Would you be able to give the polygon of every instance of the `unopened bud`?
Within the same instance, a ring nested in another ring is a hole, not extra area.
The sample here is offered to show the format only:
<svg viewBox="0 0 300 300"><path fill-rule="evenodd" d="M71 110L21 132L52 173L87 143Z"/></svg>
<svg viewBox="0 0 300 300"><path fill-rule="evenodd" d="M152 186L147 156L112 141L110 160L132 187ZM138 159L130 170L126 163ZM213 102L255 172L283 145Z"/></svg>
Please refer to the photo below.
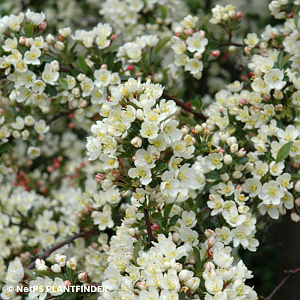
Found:
<svg viewBox="0 0 300 300"><path fill-rule="evenodd" d="M178 273L181 272L183 267L181 263L174 263L171 267L177 271Z"/></svg>
<svg viewBox="0 0 300 300"><path fill-rule="evenodd" d="M81 283L82 282L86 281L87 277L87 273L88 272L84 271L78 274L78 279Z"/></svg>
<svg viewBox="0 0 300 300"><path fill-rule="evenodd" d="M216 242L216 238L214 236L210 236L207 240L207 244L209 248L210 248L214 246Z"/></svg>
<svg viewBox="0 0 300 300"><path fill-rule="evenodd" d="M194 32L193 29L186 29L185 32L187 36L189 36L193 35Z"/></svg>
<svg viewBox="0 0 300 300"><path fill-rule="evenodd" d="M280 215L282 215L282 216L286 214L286 210L284 206L282 206L278 208Z"/></svg>
<svg viewBox="0 0 300 300"><path fill-rule="evenodd" d="M102 173L97 173L95 176L95 180L99 183L103 181L105 179L105 175Z"/></svg>
<svg viewBox="0 0 300 300"><path fill-rule="evenodd" d="M206 268L204 269L208 269L206 270L211 271L215 269L215 267L214 263L210 262L207 262L204 267Z"/></svg>
<svg viewBox="0 0 300 300"><path fill-rule="evenodd" d="M175 233L177 232L173 233L172 237L172 241L176 244L180 241L180 237L179 233Z"/></svg>
<svg viewBox="0 0 300 300"><path fill-rule="evenodd" d="M215 58L219 56L220 56L220 51L218 50L213 50L211 54L212 54L212 57L216 57Z"/></svg>
<svg viewBox="0 0 300 300"><path fill-rule="evenodd" d="M72 283L70 282L72 281L66 280L65 279L64 284L66 287L71 286Z"/></svg>
<svg viewBox="0 0 300 300"><path fill-rule="evenodd" d="M146 283L146 281L141 281L137 283L137 287L141 290L145 290L147 288Z"/></svg>
<svg viewBox="0 0 300 300"><path fill-rule="evenodd" d="M230 152L232 153L236 153L238 150L238 144L232 144L230 147Z"/></svg>
<svg viewBox="0 0 300 300"><path fill-rule="evenodd" d="M46 30L47 26L47 23L45 22L43 22L39 24L39 30L42 31Z"/></svg>
<svg viewBox="0 0 300 300"><path fill-rule="evenodd" d="M300 217L297 213L293 212L292 214L291 212L291 220L295 222L299 222L300 218Z"/></svg>
<svg viewBox="0 0 300 300"><path fill-rule="evenodd" d="M230 155L225 155L223 159L224 163L227 165L231 164L233 159L232 160L232 156Z"/></svg>
<svg viewBox="0 0 300 300"><path fill-rule="evenodd" d="M295 201L296 206L300 207L300 198L296 198Z"/></svg>
<svg viewBox="0 0 300 300"><path fill-rule="evenodd" d="M237 153L236 157L237 156L239 158L244 157L246 153L245 149L243 148L241 148Z"/></svg>
<svg viewBox="0 0 300 300"><path fill-rule="evenodd" d="M214 236L215 234L215 232L214 231L210 229L206 229L204 233L207 238L211 237L209 236Z"/></svg>
<svg viewBox="0 0 300 300"><path fill-rule="evenodd" d="M55 264L51 266L51 270L55 273L60 273L61 271L61 267L57 264Z"/></svg>
<svg viewBox="0 0 300 300"><path fill-rule="evenodd" d="M65 44L63 42L59 41L57 41L54 46L56 50L61 51L63 51L65 48Z"/></svg>
<svg viewBox="0 0 300 300"><path fill-rule="evenodd" d="M26 41L27 38L23 36L22 35L19 39L19 44L24 45L25 45Z"/></svg>
<svg viewBox="0 0 300 300"><path fill-rule="evenodd" d="M141 137L137 136L135 137L131 140L131 145L132 145L137 148L140 148L142 145L142 141Z"/></svg>
<svg viewBox="0 0 300 300"><path fill-rule="evenodd" d="M197 262L195 258L196 257L190 257L188 261L189 264L194 265L197 263Z"/></svg>

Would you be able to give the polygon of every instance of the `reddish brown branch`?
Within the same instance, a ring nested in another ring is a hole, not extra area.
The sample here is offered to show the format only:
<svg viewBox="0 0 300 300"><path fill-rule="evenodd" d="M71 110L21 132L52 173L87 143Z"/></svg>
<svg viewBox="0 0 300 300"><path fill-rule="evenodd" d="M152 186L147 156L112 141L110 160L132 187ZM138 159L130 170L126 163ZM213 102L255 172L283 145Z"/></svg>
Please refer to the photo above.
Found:
<svg viewBox="0 0 300 300"><path fill-rule="evenodd" d="M167 99L175 101L176 104L185 110L192 113L201 120L205 122L207 118L203 115L199 113L198 113L191 109L188 105L183 102L182 102L174 97L164 92L162 96Z"/></svg>
<svg viewBox="0 0 300 300"><path fill-rule="evenodd" d="M81 232L76 234L62 242L45 251L39 256L35 259L44 259L50 256L52 252L64 246L65 245L69 244L76 239L82 237L87 237L94 234L98 233L98 230L96 229L92 229L90 230ZM25 268L30 269L32 269L35 265L35 261L33 261Z"/></svg>
<svg viewBox="0 0 300 300"><path fill-rule="evenodd" d="M273 299L272 298L277 291L285 284L285 282L295 274L298 272L300 272L300 268L298 268L294 270L285 270L284 273L288 274L276 287L271 293L268 297L262 299L267 300Z"/></svg>
<svg viewBox="0 0 300 300"><path fill-rule="evenodd" d="M232 46L241 47L245 47L248 45L237 43L230 42L226 43L220 43L217 45L221 47L224 46ZM282 50L285 48L282 46L278 46L272 45L273 48ZM259 45L258 45L253 48L258 49L260 48Z"/></svg>
<svg viewBox="0 0 300 300"><path fill-rule="evenodd" d="M144 215L146 226L147 232L151 242L150 244L152 244L153 240L154 240L151 227L151 223L150 223L148 210L145 207L144 211Z"/></svg>
<svg viewBox="0 0 300 300"><path fill-rule="evenodd" d="M72 108L60 113L57 115L46 121L47 124L51 124L54 121L64 116L68 115L72 113L76 110L76 108Z"/></svg>

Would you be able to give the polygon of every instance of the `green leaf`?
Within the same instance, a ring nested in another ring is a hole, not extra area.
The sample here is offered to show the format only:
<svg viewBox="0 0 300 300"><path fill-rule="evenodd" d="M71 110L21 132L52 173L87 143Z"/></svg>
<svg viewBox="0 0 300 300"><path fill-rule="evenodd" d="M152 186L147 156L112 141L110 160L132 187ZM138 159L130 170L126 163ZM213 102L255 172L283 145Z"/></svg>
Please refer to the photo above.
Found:
<svg viewBox="0 0 300 300"><path fill-rule="evenodd" d="M63 79L64 78L60 78L59 77L58 82L60 85L64 90L68 90L68 84L67 80Z"/></svg>
<svg viewBox="0 0 300 300"><path fill-rule="evenodd" d="M58 275L60 275L60 274L49 271L43 270L35 270L34 272L39 275L44 276L42 277L47 276L50 278L54 279L56 277L62 277Z"/></svg>
<svg viewBox="0 0 300 300"><path fill-rule="evenodd" d="M284 68L285 65L293 55L294 54L289 54L285 55L282 59L282 65Z"/></svg>
<svg viewBox="0 0 300 300"><path fill-rule="evenodd" d="M197 263L196 266L196 268L199 266L201 261L199 249L198 248L194 246L193 249L193 253Z"/></svg>
<svg viewBox="0 0 300 300"><path fill-rule="evenodd" d="M288 156L293 144L293 142L289 142L287 143L281 147L281 148L278 152L276 160L276 164L277 163L282 161Z"/></svg>
<svg viewBox="0 0 300 300"><path fill-rule="evenodd" d="M24 28L25 33L27 37L32 37L34 32L34 25L32 24L26 24Z"/></svg>
<svg viewBox="0 0 300 300"><path fill-rule="evenodd" d="M112 70L114 66L114 63L115 57L117 53L115 52L113 53L109 53L106 63L107 64L107 68L108 70Z"/></svg>
<svg viewBox="0 0 300 300"><path fill-rule="evenodd" d="M47 63L50 63L53 59L53 58L46 56L43 55L39 57L39 59Z"/></svg>
<svg viewBox="0 0 300 300"><path fill-rule="evenodd" d="M139 251L141 251L141 240L139 240L135 245L133 252L135 262L137 263L137 259L139 256Z"/></svg>
<svg viewBox="0 0 300 300"><path fill-rule="evenodd" d="M159 7L161 14L162 19L165 20L167 17L167 10L165 6L159 6Z"/></svg>
<svg viewBox="0 0 300 300"><path fill-rule="evenodd" d="M0 153L6 152L10 147L11 145L8 141L7 143L0 145Z"/></svg>
<svg viewBox="0 0 300 300"><path fill-rule="evenodd" d="M179 215L176 215L172 216L172 217L169 222L169 227L170 227L176 224L177 221L179 217Z"/></svg>
<svg viewBox="0 0 300 300"><path fill-rule="evenodd" d="M175 203L169 203L171 204L167 204L164 210L164 216L169 216L170 213L174 204Z"/></svg>
<svg viewBox="0 0 300 300"><path fill-rule="evenodd" d="M66 269L66 275L69 281L70 280L72 283L74 278L74 273L72 269L66 266L65 271Z"/></svg>
<svg viewBox="0 0 300 300"><path fill-rule="evenodd" d="M197 108L195 109L200 109L202 105L202 101L199 99L193 99L188 102L193 106Z"/></svg>
<svg viewBox="0 0 300 300"><path fill-rule="evenodd" d="M88 67L85 61L86 60L80 57L78 57L77 60L77 64L80 69L81 69L84 74L87 74L88 70Z"/></svg>
<svg viewBox="0 0 300 300"><path fill-rule="evenodd" d="M165 38L159 41L154 50L155 55L157 55L158 52L169 42L171 38L170 37L166 37L168 38Z"/></svg>
<svg viewBox="0 0 300 300"><path fill-rule="evenodd" d="M30 279L35 280L36 278L36 273L30 270L25 268L24 270L26 277L27 275Z"/></svg>
<svg viewBox="0 0 300 300"><path fill-rule="evenodd" d="M179 300L183 300L185 296L186 295L184 291L182 292L181 292L179 296Z"/></svg>
<svg viewBox="0 0 300 300"><path fill-rule="evenodd" d="M284 51L281 51L278 56L277 60L278 64L278 68L281 69L282 69L282 60L284 55Z"/></svg>
<svg viewBox="0 0 300 300"><path fill-rule="evenodd" d="M298 24L299 16L300 6L298 6L294 13L294 17L293 17L296 28L298 28Z"/></svg>

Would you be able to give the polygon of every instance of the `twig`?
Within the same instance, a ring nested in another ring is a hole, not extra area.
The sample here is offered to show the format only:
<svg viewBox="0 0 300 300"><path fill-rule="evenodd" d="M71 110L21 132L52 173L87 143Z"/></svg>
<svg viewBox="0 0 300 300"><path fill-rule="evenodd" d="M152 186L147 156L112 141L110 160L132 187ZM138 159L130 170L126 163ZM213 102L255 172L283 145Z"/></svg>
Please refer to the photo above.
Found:
<svg viewBox="0 0 300 300"><path fill-rule="evenodd" d="M283 286L288 279L298 272L300 272L300 268L298 268L294 270L285 270L284 273L288 274L276 287L271 293L268 297L262 299L267 300L273 299L272 298L277 291Z"/></svg>
<svg viewBox="0 0 300 300"><path fill-rule="evenodd" d="M221 47L224 46L232 46L241 47L245 47L246 45L238 43L229 42L227 43L220 43L217 45ZM278 46L272 45L273 48L282 50L285 48L282 46ZM255 46L254 48L258 49L260 48L259 45Z"/></svg>
<svg viewBox="0 0 300 300"><path fill-rule="evenodd" d="M76 108L72 108L60 113L52 118L46 121L47 124L49 124L58 119L66 115L68 115L72 113L76 110Z"/></svg>
<svg viewBox="0 0 300 300"><path fill-rule="evenodd" d="M76 239L82 237L87 237L93 234L98 232L98 230L96 229L92 229L90 230L81 232L77 234L76 234L62 242L45 251L36 259L44 259L50 256L52 252L70 243ZM33 268L35 265L35 261L32 262L25 268L29 269Z"/></svg>
<svg viewBox="0 0 300 300"><path fill-rule="evenodd" d="M191 109L188 105L183 102L182 102L174 97L164 92L163 94L163 98L164 97L167 99L175 101L176 104L181 107L185 110L194 114L194 116L195 116L204 121L206 121L207 118L203 115L199 113L198 113Z"/></svg>
<svg viewBox="0 0 300 300"><path fill-rule="evenodd" d="M151 226L149 218L149 214L147 209L145 207L144 210L144 215L146 226L147 232L151 242L150 244L152 245L153 239L154 241L153 236Z"/></svg>

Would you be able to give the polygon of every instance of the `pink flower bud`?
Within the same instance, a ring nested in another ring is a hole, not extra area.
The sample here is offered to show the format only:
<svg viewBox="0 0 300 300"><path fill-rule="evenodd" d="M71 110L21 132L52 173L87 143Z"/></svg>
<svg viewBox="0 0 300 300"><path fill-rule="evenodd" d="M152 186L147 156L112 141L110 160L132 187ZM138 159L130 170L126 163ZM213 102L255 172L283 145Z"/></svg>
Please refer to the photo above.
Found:
<svg viewBox="0 0 300 300"><path fill-rule="evenodd" d="M207 238L211 237L209 236L214 236L215 234L215 232L214 231L210 229L206 229L204 233Z"/></svg>
<svg viewBox="0 0 300 300"><path fill-rule="evenodd" d="M242 81L244 81L248 80L248 77L246 75L242 75L241 78Z"/></svg>
<svg viewBox="0 0 300 300"><path fill-rule="evenodd" d="M147 288L146 283L145 281L140 281L137 283L137 287L141 290L145 290Z"/></svg>
<svg viewBox="0 0 300 300"><path fill-rule="evenodd" d="M100 68L103 69L107 69L107 64L102 64Z"/></svg>
<svg viewBox="0 0 300 300"><path fill-rule="evenodd" d="M211 271L215 269L215 267L214 263L210 262L207 262L204 267L206 268L204 269L208 269L206 270Z"/></svg>
<svg viewBox="0 0 300 300"><path fill-rule="evenodd" d="M267 94L264 94L263 98L265 101L269 101L271 97L271 95L266 93Z"/></svg>
<svg viewBox="0 0 300 300"><path fill-rule="evenodd" d="M218 50L213 50L212 53L211 53L213 57L217 57L220 56L220 51Z"/></svg>
<svg viewBox="0 0 300 300"><path fill-rule="evenodd" d="M243 99L240 99L240 104L242 105L246 105L247 104L247 100L245 98L241 98Z"/></svg>
<svg viewBox="0 0 300 300"><path fill-rule="evenodd" d="M243 17L243 13L241 11L237 11L236 14L236 18L239 19Z"/></svg>
<svg viewBox="0 0 300 300"><path fill-rule="evenodd" d="M185 31L186 35L191 36L193 33L194 32L193 29L186 29Z"/></svg>
<svg viewBox="0 0 300 300"><path fill-rule="evenodd" d="M128 71L132 71L134 69L134 65L128 65L127 69Z"/></svg>
<svg viewBox="0 0 300 300"><path fill-rule="evenodd" d="M275 110L280 112L281 111L283 110L283 106L280 102L280 104L278 104L275 106Z"/></svg>
<svg viewBox="0 0 300 300"><path fill-rule="evenodd" d="M207 35L206 34L205 31L201 30L198 32L200 33L200 37L203 38Z"/></svg>
<svg viewBox="0 0 300 300"><path fill-rule="evenodd" d="M132 145L137 148L140 148L142 145L142 141L141 137L137 136L135 137L131 140L131 145Z"/></svg>
<svg viewBox="0 0 300 300"><path fill-rule="evenodd" d="M31 42L29 38L26 38L25 45L26 47L30 47L31 46Z"/></svg>
<svg viewBox="0 0 300 300"><path fill-rule="evenodd" d="M196 132L195 128L192 128L191 130L191 134L195 135L196 133Z"/></svg>
<svg viewBox="0 0 300 300"><path fill-rule="evenodd" d="M237 153L237 157L240 158L245 156L246 152L244 148L241 148Z"/></svg>
<svg viewBox="0 0 300 300"><path fill-rule="evenodd" d="M159 225L157 223L153 223L151 226L151 230L154 231L160 230L159 229Z"/></svg>
<svg viewBox="0 0 300 300"><path fill-rule="evenodd" d="M64 38L62 35L58 35L57 38L57 40L63 42Z"/></svg>
<svg viewBox="0 0 300 300"><path fill-rule="evenodd" d="M209 128L205 128L203 133L205 134L203 135L209 135L211 132Z"/></svg>
<svg viewBox="0 0 300 300"><path fill-rule="evenodd" d="M42 31L46 30L47 26L47 23L45 22L43 22L39 24L39 30Z"/></svg>
<svg viewBox="0 0 300 300"><path fill-rule="evenodd" d="M66 280L65 279L64 284L66 287L71 286L72 283L70 282L72 281Z"/></svg>
<svg viewBox="0 0 300 300"><path fill-rule="evenodd" d="M179 37L181 33L180 32L176 32L173 34L177 37Z"/></svg>
<svg viewBox="0 0 300 300"><path fill-rule="evenodd" d="M282 215L282 216L286 214L286 210L284 206L282 206L278 208L280 215Z"/></svg>
<svg viewBox="0 0 300 300"><path fill-rule="evenodd" d="M132 160L134 163L137 159L137 155L133 155L135 156L132 156Z"/></svg>
<svg viewBox="0 0 300 300"><path fill-rule="evenodd" d="M207 240L207 244L209 248L214 246L216 242L216 238L214 236L210 236Z"/></svg>
<svg viewBox="0 0 300 300"><path fill-rule="evenodd" d="M293 164L293 168L298 169L299 167L299 163L298 162L294 162Z"/></svg>
<svg viewBox="0 0 300 300"><path fill-rule="evenodd" d="M110 39L111 41L115 41L117 38L117 34L116 33L112 35Z"/></svg>
<svg viewBox="0 0 300 300"><path fill-rule="evenodd" d="M179 273L179 271L180 273L183 267L181 263L174 263L171 267Z"/></svg>
<svg viewBox="0 0 300 300"><path fill-rule="evenodd" d="M295 203L299 208L300 204L300 198L296 198L295 201Z"/></svg>
<svg viewBox="0 0 300 300"><path fill-rule="evenodd" d="M182 125L181 132L185 135L189 133L189 129L185 124L183 127Z"/></svg>
<svg viewBox="0 0 300 300"><path fill-rule="evenodd" d="M87 277L87 275L88 275L86 271L84 271L78 274L78 279L81 283L82 282L86 281Z"/></svg>
<svg viewBox="0 0 300 300"><path fill-rule="evenodd" d="M195 258L196 257L190 257L188 261L189 264L194 265L197 263L197 262Z"/></svg>
<svg viewBox="0 0 300 300"><path fill-rule="evenodd" d="M101 173L97 173L97 175L95 175L95 179L98 183L102 182L105 178L105 175Z"/></svg>
<svg viewBox="0 0 300 300"><path fill-rule="evenodd" d="M22 35L19 39L19 44L24 45L25 45L27 38L23 36Z"/></svg>
<svg viewBox="0 0 300 300"><path fill-rule="evenodd" d="M247 45L244 49L244 51L248 56L251 52L252 48L248 46Z"/></svg>
<svg viewBox="0 0 300 300"><path fill-rule="evenodd" d="M295 222L299 222L300 218L300 217L297 213L293 212L291 214L291 220Z"/></svg>

